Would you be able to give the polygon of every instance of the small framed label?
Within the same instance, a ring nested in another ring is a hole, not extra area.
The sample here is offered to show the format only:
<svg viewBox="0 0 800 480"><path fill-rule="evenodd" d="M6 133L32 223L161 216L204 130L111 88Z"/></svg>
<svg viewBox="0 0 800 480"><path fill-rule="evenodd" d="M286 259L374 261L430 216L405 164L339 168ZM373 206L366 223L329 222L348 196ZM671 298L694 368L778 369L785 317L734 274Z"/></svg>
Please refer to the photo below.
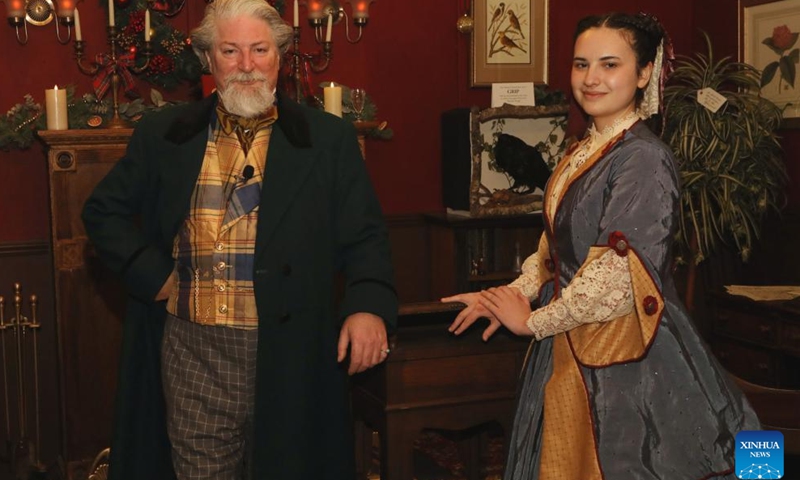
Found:
<svg viewBox="0 0 800 480"><path fill-rule="evenodd" d="M534 82L528 82L526 83L492 83L492 90L491 107L494 108L500 107L505 104L520 106L535 106Z"/></svg>

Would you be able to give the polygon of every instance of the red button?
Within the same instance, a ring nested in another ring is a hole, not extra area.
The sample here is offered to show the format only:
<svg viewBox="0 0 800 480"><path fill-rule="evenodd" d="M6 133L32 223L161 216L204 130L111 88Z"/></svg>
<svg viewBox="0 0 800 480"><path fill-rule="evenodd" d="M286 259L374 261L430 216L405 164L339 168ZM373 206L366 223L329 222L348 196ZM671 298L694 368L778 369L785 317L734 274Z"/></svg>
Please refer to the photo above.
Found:
<svg viewBox="0 0 800 480"><path fill-rule="evenodd" d="M624 234L618 231L613 231L609 236L609 246L620 256L626 256L628 252L628 243L627 239Z"/></svg>
<svg viewBox="0 0 800 480"><path fill-rule="evenodd" d="M646 296L643 301L644 310L647 315L651 315L655 314L658 310L659 306L658 301L655 297L651 296Z"/></svg>

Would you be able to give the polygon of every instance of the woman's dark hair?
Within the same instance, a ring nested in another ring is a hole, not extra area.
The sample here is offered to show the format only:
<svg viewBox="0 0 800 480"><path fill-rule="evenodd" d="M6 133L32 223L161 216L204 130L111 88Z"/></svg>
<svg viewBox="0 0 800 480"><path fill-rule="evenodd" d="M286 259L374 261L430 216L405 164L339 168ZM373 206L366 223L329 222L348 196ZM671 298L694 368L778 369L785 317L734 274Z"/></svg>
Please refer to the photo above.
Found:
<svg viewBox="0 0 800 480"><path fill-rule="evenodd" d="M665 36L665 30L654 16L646 14L630 14L614 12L601 15L586 16L578 22L573 39L574 42L581 34L590 29L603 27L623 31L629 42L637 60L637 73L651 62L655 62L658 47ZM637 105L643 96L643 92L640 88L637 92Z"/></svg>

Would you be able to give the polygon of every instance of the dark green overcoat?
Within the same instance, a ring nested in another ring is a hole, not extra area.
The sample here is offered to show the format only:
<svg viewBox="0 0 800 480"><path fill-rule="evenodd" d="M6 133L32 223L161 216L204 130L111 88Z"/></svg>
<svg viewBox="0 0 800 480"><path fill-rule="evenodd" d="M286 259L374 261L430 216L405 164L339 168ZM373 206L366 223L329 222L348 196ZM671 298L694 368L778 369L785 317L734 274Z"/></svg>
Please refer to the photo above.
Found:
<svg viewBox="0 0 800 480"><path fill-rule="evenodd" d="M254 263L254 284L259 316L259 339L256 388L254 478L268 480L350 480L354 477L351 421L348 414L346 369L336 362L338 332L345 316L357 312L371 312L383 318L391 332L396 319L397 304L385 225L351 125L331 115L279 98L279 118L272 131L262 188ZM191 197L203 160L216 99L214 94L201 102L173 107L146 116L137 125L124 156L96 188L84 207L83 218L90 240L105 263L123 278L129 295L124 328L112 445L110 479L153 480L174 478L165 427L159 356L166 302L152 301L173 270L172 247L174 238L187 215ZM338 270L344 275L344 296L335 309L334 278Z"/></svg>

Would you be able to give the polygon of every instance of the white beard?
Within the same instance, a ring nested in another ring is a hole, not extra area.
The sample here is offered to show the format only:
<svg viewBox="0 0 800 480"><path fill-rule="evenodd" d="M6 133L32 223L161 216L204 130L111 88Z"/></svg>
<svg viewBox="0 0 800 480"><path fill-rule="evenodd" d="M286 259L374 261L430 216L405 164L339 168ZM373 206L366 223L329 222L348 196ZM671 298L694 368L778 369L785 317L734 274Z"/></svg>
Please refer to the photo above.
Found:
<svg viewBox="0 0 800 480"><path fill-rule="evenodd" d="M226 110L231 113L246 118L253 118L265 113L275 102L274 88L271 88L265 76L255 72L250 74L242 73L234 74L225 79L225 89L218 89L218 94ZM257 86L243 86L239 82L262 80Z"/></svg>

